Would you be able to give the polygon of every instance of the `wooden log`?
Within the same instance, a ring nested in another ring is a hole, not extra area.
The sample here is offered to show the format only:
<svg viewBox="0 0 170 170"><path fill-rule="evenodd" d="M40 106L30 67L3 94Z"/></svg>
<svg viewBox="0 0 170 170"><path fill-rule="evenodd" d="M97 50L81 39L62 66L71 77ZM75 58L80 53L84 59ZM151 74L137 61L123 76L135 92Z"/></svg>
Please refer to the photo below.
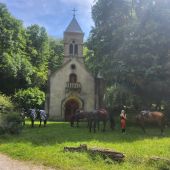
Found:
<svg viewBox="0 0 170 170"><path fill-rule="evenodd" d="M152 157L151 156L150 160L155 161L164 161L168 163L169 165L170 163L170 159L158 157L156 156Z"/></svg>
<svg viewBox="0 0 170 170"><path fill-rule="evenodd" d="M92 148L87 150L89 151L89 152L93 154L99 154L105 158L109 157L111 159L117 161L122 161L125 157L126 156L122 153L113 151L113 150L106 149L96 148Z"/></svg>
<svg viewBox="0 0 170 170"><path fill-rule="evenodd" d="M122 153L114 151L109 149L95 148L87 148L87 145L86 144L82 144L78 147L64 147L64 151L66 151L75 152L73 151L80 152L85 151L91 154L97 155L97 154L102 156L104 159L109 158L112 160L117 161L123 161L125 157L126 156Z"/></svg>
<svg viewBox="0 0 170 170"><path fill-rule="evenodd" d="M72 152L76 151L79 152L83 151L87 151L87 145L86 144L82 144L78 147L64 147L64 151L68 151Z"/></svg>

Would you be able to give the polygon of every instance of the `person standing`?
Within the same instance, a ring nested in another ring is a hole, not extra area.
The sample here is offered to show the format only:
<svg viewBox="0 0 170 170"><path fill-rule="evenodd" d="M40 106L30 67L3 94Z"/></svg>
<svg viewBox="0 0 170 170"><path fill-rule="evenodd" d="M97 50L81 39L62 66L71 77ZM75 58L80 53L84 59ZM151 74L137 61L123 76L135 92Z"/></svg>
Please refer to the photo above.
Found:
<svg viewBox="0 0 170 170"><path fill-rule="evenodd" d="M125 133L126 129L126 115L125 110L122 110L120 116L121 121L121 125L122 133Z"/></svg>

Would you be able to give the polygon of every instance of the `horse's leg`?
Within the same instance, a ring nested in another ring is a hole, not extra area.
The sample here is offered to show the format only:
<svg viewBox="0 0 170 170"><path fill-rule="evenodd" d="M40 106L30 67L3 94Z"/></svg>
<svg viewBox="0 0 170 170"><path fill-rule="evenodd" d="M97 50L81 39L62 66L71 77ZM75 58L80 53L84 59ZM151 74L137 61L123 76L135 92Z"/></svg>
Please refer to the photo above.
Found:
<svg viewBox="0 0 170 170"><path fill-rule="evenodd" d="M96 124L97 122L98 132L100 129L100 120L97 120Z"/></svg>
<svg viewBox="0 0 170 170"><path fill-rule="evenodd" d="M73 127L73 121L71 119L70 123L70 126Z"/></svg>
<svg viewBox="0 0 170 170"><path fill-rule="evenodd" d="M160 120L162 121L158 122L158 124L161 130L161 135L163 135L165 127L165 123L164 120Z"/></svg>
<svg viewBox="0 0 170 170"><path fill-rule="evenodd" d="M103 120L103 132L105 132L106 124L106 120Z"/></svg>
<svg viewBox="0 0 170 170"><path fill-rule="evenodd" d="M77 119L77 129L79 126L79 119Z"/></svg>
<svg viewBox="0 0 170 170"><path fill-rule="evenodd" d="M92 127L92 120L90 118L89 123L89 130L91 133Z"/></svg>
<svg viewBox="0 0 170 170"><path fill-rule="evenodd" d="M96 133L96 124L99 122L96 120L94 120L93 127L94 133Z"/></svg>
<svg viewBox="0 0 170 170"><path fill-rule="evenodd" d="M162 136L164 132L164 128L162 126L161 128L161 134Z"/></svg>
<svg viewBox="0 0 170 170"><path fill-rule="evenodd" d="M40 118L40 122L39 127L41 127L41 124L42 120Z"/></svg>
<svg viewBox="0 0 170 170"><path fill-rule="evenodd" d="M89 125L89 120L87 120L87 128L89 128L90 124Z"/></svg>
<svg viewBox="0 0 170 170"><path fill-rule="evenodd" d="M34 127L34 120L32 118L31 122L31 126Z"/></svg>
<svg viewBox="0 0 170 170"><path fill-rule="evenodd" d="M23 126L25 126L25 119L23 119Z"/></svg>
<svg viewBox="0 0 170 170"><path fill-rule="evenodd" d="M144 133L146 133L146 131L143 124L142 123L141 127Z"/></svg>
<svg viewBox="0 0 170 170"><path fill-rule="evenodd" d="M44 120L44 127L46 127L47 121L48 120Z"/></svg>

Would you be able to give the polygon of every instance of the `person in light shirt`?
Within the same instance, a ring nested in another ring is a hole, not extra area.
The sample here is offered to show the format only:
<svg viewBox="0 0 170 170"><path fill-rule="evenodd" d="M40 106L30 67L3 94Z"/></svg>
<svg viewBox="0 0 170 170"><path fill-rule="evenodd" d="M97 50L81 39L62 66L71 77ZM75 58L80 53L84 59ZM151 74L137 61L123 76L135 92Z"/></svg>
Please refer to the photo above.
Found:
<svg viewBox="0 0 170 170"><path fill-rule="evenodd" d="M125 133L126 129L126 115L125 110L122 110L120 115L121 125L122 133Z"/></svg>

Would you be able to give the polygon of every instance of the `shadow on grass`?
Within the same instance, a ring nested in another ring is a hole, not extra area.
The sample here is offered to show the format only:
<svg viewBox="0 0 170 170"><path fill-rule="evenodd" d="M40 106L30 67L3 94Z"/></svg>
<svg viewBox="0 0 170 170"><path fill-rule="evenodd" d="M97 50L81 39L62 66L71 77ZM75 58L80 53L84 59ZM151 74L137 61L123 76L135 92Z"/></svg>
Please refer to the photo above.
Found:
<svg viewBox="0 0 170 170"><path fill-rule="evenodd" d="M126 134L121 134L121 129L117 126L115 130L111 131L108 126L106 132L102 132L100 131L96 133L90 133L87 127L87 123L80 123L80 127L78 128L74 127L74 128L70 127L70 124L65 122L48 122L47 127L38 127L38 123L37 121L34 128L30 128L30 122L26 122L26 125L23 130L21 134L17 136L10 136L6 135L0 137L1 139L1 143L14 142L14 143L21 142L26 143L24 142L29 142L33 144L33 145L37 145L39 146L59 144L67 142L76 142L87 143L94 140L99 142L116 143L120 143L127 142L129 143L134 141L147 139L158 138L162 138L162 136L160 136L160 130L156 128L151 128L147 129L147 133L145 135L138 126L128 126ZM164 137L170 137L169 129L167 129L166 128Z"/></svg>

